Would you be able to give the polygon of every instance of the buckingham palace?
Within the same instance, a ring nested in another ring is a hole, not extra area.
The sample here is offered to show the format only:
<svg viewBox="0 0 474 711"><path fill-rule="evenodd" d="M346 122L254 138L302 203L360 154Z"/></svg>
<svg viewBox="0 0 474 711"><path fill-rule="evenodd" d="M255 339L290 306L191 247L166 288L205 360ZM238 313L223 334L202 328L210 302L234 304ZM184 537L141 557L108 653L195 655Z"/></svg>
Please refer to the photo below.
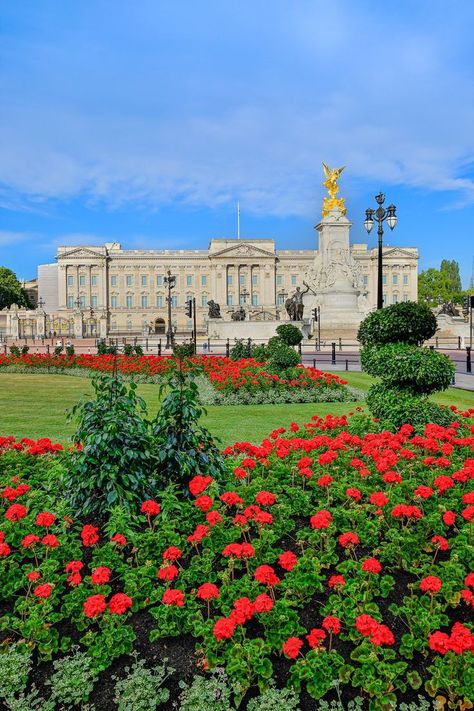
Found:
<svg viewBox="0 0 474 711"><path fill-rule="evenodd" d="M167 291L165 278L168 271L177 278L172 294L172 327L179 333L192 332L192 321L186 316L186 304L189 299L196 298L197 329L205 332L208 315L208 303L212 300L219 304L223 318L229 320L235 307L245 305L251 319L263 314L271 318L286 318L284 306L286 298L303 282L305 274L317 255L317 250L291 249L277 249L273 239L219 239L211 239L208 250L128 250L113 242L98 246L79 245L58 247L56 257L57 263L38 266L38 298L48 316L49 329L63 335L71 335L74 331L74 318L80 311L84 336L108 335L106 336L164 334L167 324ZM417 299L417 277L418 249L411 247L386 247L383 252L384 274L384 300L386 304ZM349 250L360 269L370 305L376 307L377 250L368 248L368 244L353 244Z"/></svg>

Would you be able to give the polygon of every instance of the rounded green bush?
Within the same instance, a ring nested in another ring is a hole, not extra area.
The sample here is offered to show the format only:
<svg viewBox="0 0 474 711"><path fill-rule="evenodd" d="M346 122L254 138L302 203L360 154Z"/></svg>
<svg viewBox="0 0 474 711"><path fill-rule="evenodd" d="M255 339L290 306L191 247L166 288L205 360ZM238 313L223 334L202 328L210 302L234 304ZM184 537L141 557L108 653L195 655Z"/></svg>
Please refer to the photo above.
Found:
<svg viewBox="0 0 474 711"><path fill-rule="evenodd" d="M380 345L389 343L400 342L415 345L420 345L435 334L437 327L436 317L427 305L414 302L401 302L373 312L366 317L360 325L357 337L363 346Z"/></svg>
<svg viewBox="0 0 474 711"><path fill-rule="evenodd" d="M266 371L273 373L278 373L289 368L296 366L300 361L300 355L292 348L284 343L277 336L276 339L269 339L274 342L267 348L269 357L266 363Z"/></svg>
<svg viewBox="0 0 474 711"><path fill-rule="evenodd" d="M277 327L276 331L278 335L283 342L289 346L294 346L299 344L303 339L303 335L300 329L292 324L282 324Z"/></svg>
<svg viewBox="0 0 474 711"><path fill-rule="evenodd" d="M392 385L401 388L409 388L413 393L429 394L446 389L450 384L455 371L455 366L448 356L429 349L401 343L393 343L380 346L366 346L361 353L361 362L363 370L374 376L380 377Z"/></svg>
<svg viewBox="0 0 474 711"><path fill-rule="evenodd" d="M431 401L425 396L413 392L407 388L399 389L383 382L370 387L366 400L367 404L374 417L381 421L386 427L396 430L406 423L410 424L421 433L428 422L437 424L446 427L457 419L450 409L439 405Z"/></svg>

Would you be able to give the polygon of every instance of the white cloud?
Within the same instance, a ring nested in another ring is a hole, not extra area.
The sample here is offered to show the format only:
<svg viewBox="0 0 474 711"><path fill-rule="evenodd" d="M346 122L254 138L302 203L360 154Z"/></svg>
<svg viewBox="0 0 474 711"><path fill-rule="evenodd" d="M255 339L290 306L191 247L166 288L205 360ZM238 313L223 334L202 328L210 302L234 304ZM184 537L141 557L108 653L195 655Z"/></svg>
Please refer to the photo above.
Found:
<svg viewBox="0 0 474 711"><path fill-rule="evenodd" d="M322 193L321 161L347 165L345 191L357 191L362 183L400 184L453 194L446 207L474 203L474 182L465 171L474 158L474 96L465 56L472 40L467 29L472 12L447 15L435 0L425 17L426 2L385 18L389 10L385 4L377 16L372 2L304 2L291 9L281 1L259 13L244 5L243 18L230 17L237 25L206 27L207 16L192 11L188 23L197 22L193 45L189 43L190 25L182 31L189 44L166 49L166 19L159 40L148 55L134 44L123 57L122 47L112 46L110 56L99 52L91 37L91 58L79 50L84 70L74 64L74 48L56 37L52 64L50 46L34 46L42 92L40 96L33 85L24 90L18 82L16 55L10 56L12 75L6 81L10 101L3 111L0 179L12 194L41 209L44 200L79 197L90 202L105 201L112 209L130 201L149 210L174 201L213 208L240 198L247 211L279 215L309 214ZM145 48L151 39L144 21L140 25ZM143 5L154 20L153 3Z"/></svg>

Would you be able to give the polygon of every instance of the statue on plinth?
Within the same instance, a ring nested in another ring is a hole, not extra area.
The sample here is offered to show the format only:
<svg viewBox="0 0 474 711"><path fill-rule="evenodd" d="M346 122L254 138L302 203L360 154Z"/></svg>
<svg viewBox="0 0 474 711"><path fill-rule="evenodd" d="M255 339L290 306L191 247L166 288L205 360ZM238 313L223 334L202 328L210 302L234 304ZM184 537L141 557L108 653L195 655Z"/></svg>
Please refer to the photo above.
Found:
<svg viewBox="0 0 474 711"><path fill-rule="evenodd" d="M244 321L246 317L246 313L243 307L241 305L238 309L232 312L231 317L233 321Z"/></svg>
<svg viewBox="0 0 474 711"><path fill-rule="evenodd" d="M337 181L345 166L337 169L335 168L329 168L324 162L322 163L326 179L323 185L327 188L329 196L323 199L323 206L322 213L323 217L327 217L330 211L336 208L344 215L346 214L345 199L343 198L336 198L339 188Z"/></svg>
<svg viewBox="0 0 474 711"><path fill-rule="evenodd" d="M286 310L289 316L291 321L302 321L303 319L304 306L303 301L303 295L309 291L309 286L305 283L306 289L302 292L299 286L294 293L290 298L286 300L285 305Z"/></svg>
<svg viewBox="0 0 474 711"><path fill-rule="evenodd" d="M208 304L208 314L209 318L222 318L220 311L220 305L213 300L209 300L207 306Z"/></svg>
<svg viewBox="0 0 474 711"><path fill-rule="evenodd" d="M456 308L453 301L449 301L442 304L439 311L438 311L437 315L445 315L453 317L459 317L460 315L459 311Z"/></svg>

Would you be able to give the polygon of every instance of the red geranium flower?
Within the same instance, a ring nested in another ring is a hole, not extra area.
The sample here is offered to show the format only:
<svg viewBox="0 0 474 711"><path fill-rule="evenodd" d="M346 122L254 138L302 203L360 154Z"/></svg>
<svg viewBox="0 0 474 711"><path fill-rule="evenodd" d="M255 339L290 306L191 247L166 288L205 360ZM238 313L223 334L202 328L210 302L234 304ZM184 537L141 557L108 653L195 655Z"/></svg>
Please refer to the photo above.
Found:
<svg viewBox="0 0 474 711"><path fill-rule="evenodd" d="M259 583L267 585L271 587L280 584L280 579L276 575L272 567L264 564L256 568L254 572L254 577Z"/></svg>
<svg viewBox="0 0 474 711"><path fill-rule="evenodd" d="M31 571L26 574L27 579L32 582L38 580L41 576L41 574L39 572L35 571Z"/></svg>
<svg viewBox="0 0 474 711"><path fill-rule="evenodd" d="M0 545L0 557L6 557L11 553L11 549L9 545L5 542L1 542Z"/></svg>
<svg viewBox="0 0 474 711"><path fill-rule="evenodd" d="M143 502L140 511L145 514L149 517L158 515L161 510L160 505L155 501L150 499Z"/></svg>
<svg viewBox="0 0 474 711"><path fill-rule="evenodd" d="M188 487L192 495L195 496L199 495L203 491L212 483L213 479L211 476L205 476L197 475L191 479L188 485Z"/></svg>
<svg viewBox="0 0 474 711"><path fill-rule="evenodd" d="M322 627L326 630L335 634L339 634L341 630L341 624L340 619L334 616L326 616L322 622Z"/></svg>
<svg viewBox="0 0 474 711"><path fill-rule="evenodd" d="M346 495L351 498L358 501L361 500L362 495L359 489L355 488L356 487L353 487L346 489Z"/></svg>
<svg viewBox="0 0 474 711"><path fill-rule="evenodd" d="M441 579L435 576L427 576L419 582L419 587L422 592L426 592L435 593L440 591L442 587L442 583Z"/></svg>
<svg viewBox="0 0 474 711"><path fill-rule="evenodd" d="M102 585L108 583L110 580L111 570L107 567L101 566L95 569L94 569L91 575L91 583L95 585Z"/></svg>
<svg viewBox="0 0 474 711"><path fill-rule="evenodd" d="M47 534L41 539L41 544L46 546L50 548L58 547L59 545L59 541L55 534Z"/></svg>
<svg viewBox="0 0 474 711"><path fill-rule="evenodd" d="M233 620L226 618L220 618L215 622L213 629L213 634L217 641L220 641L224 639L229 639L232 635L235 629L235 623Z"/></svg>
<svg viewBox="0 0 474 711"><path fill-rule="evenodd" d="M13 522L16 522L23 518L27 516L27 510L25 506L21 504L13 504L5 511L5 518Z"/></svg>
<svg viewBox="0 0 474 711"><path fill-rule="evenodd" d="M178 547L174 546L169 546L163 553L163 560L174 561L175 561L182 557L182 552Z"/></svg>
<svg viewBox="0 0 474 711"><path fill-rule="evenodd" d="M310 524L313 529L324 529L328 528L332 520L332 516L330 512L324 509L318 512L310 518Z"/></svg>
<svg viewBox="0 0 474 711"><path fill-rule="evenodd" d="M255 498L256 502L261 506L270 506L275 503L276 497L273 493L266 491L260 491Z"/></svg>
<svg viewBox="0 0 474 711"><path fill-rule="evenodd" d="M65 571L69 573L76 573L80 571L84 566L84 563L80 561L74 560L69 562L68 562L65 567Z"/></svg>
<svg viewBox="0 0 474 711"><path fill-rule="evenodd" d="M120 615L124 614L132 605L132 599L124 593L116 593L110 598L109 605L109 610L111 614L115 614Z"/></svg>
<svg viewBox="0 0 474 711"><path fill-rule="evenodd" d="M361 567L364 572L369 572L375 574L381 573L382 568L381 564L377 559L372 557L368 559L363 562Z"/></svg>
<svg viewBox="0 0 474 711"><path fill-rule="evenodd" d="M39 526L49 527L53 524L57 517L53 514L48 512L42 512L36 515L35 524Z"/></svg>
<svg viewBox="0 0 474 711"><path fill-rule="evenodd" d="M225 492L220 496L220 500L228 506L240 504L243 504L243 500L236 492L230 491L229 492Z"/></svg>
<svg viewBox="0 0 474 711"><path fill-rule="evenodd" d="M359 544L359 538L356 533L351 532L347 532L342 534L338 537L338 541L342 547L347 548Z"/></svg>
<svg viewBox="0 0 474 711"><path fill-rule="evenodd" d="M336 587L341 587L345 585L345 580L343 576L341 575L334 575L329 578L328 582L328 586L331 588Z"/></svg>
<svg viewBox="0 0 474 711"><path fill-rule="evenodd" d="M198 598L207 601L215 598L219 598L219 589L215 584L211 583L203 583L198 589L196 595Z"/></svg>
<svg viewBox="0 0 474 711"><path fill-rule="evenodd" d="M92 618L104 612L107 606L105 597L101 594L97 594L88 597L83 603L83 607L84 615L89 618Z"/></svg>
<svg viewBox="0 0 474 711"><path fill-rule="evenodd" d="M222 523L223 519L218 511L212 510L214 511L208 511L206 514L206 520L208 524L212 527L218 523Z"/></svg>
<svg viewBox="0 0 474 711"><path fill-rule="evenodd" d="M315 648L319 646L322 641L326 638L326 633L323 629L317 628L313 628L307 636L308 643L311 648Z"/></svg>
<svg viewBox="0 0 474 711"><path fill-rule="evenodd" d="M271 611L274 604L272 600L266 593L262 593L255 598L254 604L254 608L257 613L261 613Z"/></svg>
<svg viewBox="0 0 474 711"><path fill-rule="evenodd" d="M468 587L473 587L474 589L474 573L472 572L465 577L464 581L464 585L465 585Z"/></svg>
<svg viewBox="0 0 474 711"><path fill-rule="evenodd" d="M39 542L40 540L38 536L34 534L27 534L22 540L21 544L24 548L28 548Z"/></svg>
<svg viewBox="0 0 474 711"><path fill-rule="evenodd" d="M162 598L162 602L167 605L175 605L178 607L184 607L184 601L185 597L183 591L178 589L174 589L170 588L164 592Z"/></svg>
<svg viewBox="0 0 474 711"><path fill-rule="evenodd" d="M452 511L447 511L442 515L442 519L445 524L446 525L450 526L454 524L456 519L456 513Z"/></svg>
<svg viewBox="0 0 474 711"><path fill-rule="evenodd" d="M121 534L116 533L112 536L110 540L118 545L124 546L127 545L127 541L125 537Z"/></svg>
<svg viewBox="0 0 474 711"><path fill-rule="evenodd" d="M389 500L385 493L383 492L373 492L370 496L369 500L371 504L378 506L380 508L388 504Z"/></svg>
<svg viewBox="0 0 474 711"><path fill-rule="evenodd" d="M292 659L294 659L298 656L303 645L302 640L297 637L289 637L283 645L282 649L285 654Z"/></svg>
<svg viewBox="0 0 474 711"><path fill-rule="evenodd" d="M279 565L286 571L291 571L296 565L298 561L297 557L292 551L287 551L279 555L278 561Z"/></svg>
<svg viewBox="0 0 474 711"><path fill-rule="evenodd" d="M447 540L447 539L442 536L438 535L436 535L431 538L431 542L438 546L439 550L445 551L449 549L449 544Z"/></svg>
<svg viewBox="0 0 474 711"><path fill-rule="evenodd" d="M172 581L178 576L179 572L178 568L175 565L171 564L162 567L158 569L157 576L159 580Z"/></svg>
<svg viewBox="0 0 474 711"><path fill-rule="evenodd" d="M83 526L80 535L84 546L89 547L95 544L99 541L98 528L89 524Z"/></svg>
<svg viewBox="0 0 474 711"><path fill-rule="evenodd" d="M204 495L203 495L196 498L194 504L197 508L199 508L204 512L208 511L212 506L213 504L213 500L210 496Z"/></svg>
<svg viewBox="0 0 474 711"><path fill-rule="evenodd" d="M53 587L50 583L46 583L38 585L34 588L33 592L35 596L39 597L44 599L49 597L52 593Z"/></svg>

